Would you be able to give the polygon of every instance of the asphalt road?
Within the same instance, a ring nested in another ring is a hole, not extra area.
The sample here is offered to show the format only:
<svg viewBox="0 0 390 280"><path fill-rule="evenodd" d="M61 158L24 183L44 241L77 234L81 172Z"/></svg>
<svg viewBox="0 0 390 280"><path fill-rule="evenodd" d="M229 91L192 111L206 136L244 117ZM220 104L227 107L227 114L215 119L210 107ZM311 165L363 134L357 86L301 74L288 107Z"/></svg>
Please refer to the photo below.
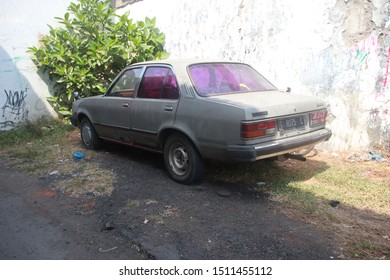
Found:
<svg viewBox="0 0 390 280"><path fill-rule="evenodd" d="M100 227L95 215L84 215L76 214L70 206L79 202L52 191L45 181L35 177L21 174L7 165L6 161L0 158L0 260L48 260L55 259L59 260L68 259L124 259L128 257L132 259L142 259L136 250L127 250L126 255L122 256L122 251L118 250L107 254L110 248L114 248L113 242L118 246L122 241L107 235L105 231Z"/></svg>

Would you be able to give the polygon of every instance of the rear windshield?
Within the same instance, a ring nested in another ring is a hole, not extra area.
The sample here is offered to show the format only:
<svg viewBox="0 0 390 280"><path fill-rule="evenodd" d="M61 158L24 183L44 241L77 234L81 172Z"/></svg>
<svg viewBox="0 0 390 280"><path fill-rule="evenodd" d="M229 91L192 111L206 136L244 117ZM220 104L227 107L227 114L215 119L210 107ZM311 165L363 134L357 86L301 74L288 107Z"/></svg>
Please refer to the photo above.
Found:
<svg viewBox="0 0 390 280"><path fill-rule="evenodd" d="M196 90L200 95L205 96L228 94L232 93L249 92L263 91L276 90L276 87L274 86L250 66L245 64L235 63L205 63L203 64L195 64L188 67L189 73Z"/></svg>

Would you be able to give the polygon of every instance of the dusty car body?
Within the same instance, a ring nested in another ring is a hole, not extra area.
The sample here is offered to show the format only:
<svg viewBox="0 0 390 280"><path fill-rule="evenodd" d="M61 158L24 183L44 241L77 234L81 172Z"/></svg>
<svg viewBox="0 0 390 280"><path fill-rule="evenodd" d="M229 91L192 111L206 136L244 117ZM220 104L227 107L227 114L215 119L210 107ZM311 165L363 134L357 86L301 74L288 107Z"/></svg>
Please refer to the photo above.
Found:
<svg viewBox="0 0 390 280"><path fill-rule="evenodd" d="M172 60L138 63L128 66L117 76L104 95L76 100L73 105L72 123L80 128L82 141L87 149L99 149L102 139L163 152L166 168L173 179L181 183L190 184L202 178L204 159L251 162L261 159L279 156L291 156L296 151L328 140L331 136L331 131L326 128L327 104L319 98L281 92L249 65L227 61Z"/></svg>

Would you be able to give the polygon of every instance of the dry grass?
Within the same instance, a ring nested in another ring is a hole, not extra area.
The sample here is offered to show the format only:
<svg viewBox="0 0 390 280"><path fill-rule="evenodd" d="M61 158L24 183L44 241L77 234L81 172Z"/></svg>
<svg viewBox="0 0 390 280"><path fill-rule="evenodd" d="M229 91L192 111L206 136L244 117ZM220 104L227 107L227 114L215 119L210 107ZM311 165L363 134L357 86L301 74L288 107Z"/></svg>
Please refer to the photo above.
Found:
<svg viewBox="0 0 390 280"><path fill-rule="evenodd" d="M88 193L96 195L109 195L113 190L113 184L115 177L112 171L102 168L93 160L96 153L83 149L80 139L79 131L67 124L61 122L49 123L44 122L37 125L28 125L15 131L0 134L0 153L8 158L11 163L25 173L33 174L50 179L52 187L60 191L74 196L78 196ZM72 157L75 152L81 152L86 155L84 159L76 160Z"/></svg>

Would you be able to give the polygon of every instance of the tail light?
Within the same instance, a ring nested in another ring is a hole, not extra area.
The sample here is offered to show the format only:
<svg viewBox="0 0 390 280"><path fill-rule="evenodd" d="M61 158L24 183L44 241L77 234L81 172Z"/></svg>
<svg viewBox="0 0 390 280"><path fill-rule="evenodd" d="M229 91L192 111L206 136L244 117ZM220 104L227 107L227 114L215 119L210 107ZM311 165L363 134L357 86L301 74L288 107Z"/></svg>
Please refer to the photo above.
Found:
<svg viewBox="0 0 390 280"><path fill-rule="evenodd" d="M317 111L319 112L314 112L310 114L310 126L313 127L321 125L324 125L326 122L327 115L327 111Z"/></svg>
<svg viewBox="0 0 390 280"><path fill-rule="evenodd" d="M276 133L276 120L266 120L268 121L252 122L243 122L241 125L241 137L244 139L249 139L267 136L272 135Z"/></svg>

